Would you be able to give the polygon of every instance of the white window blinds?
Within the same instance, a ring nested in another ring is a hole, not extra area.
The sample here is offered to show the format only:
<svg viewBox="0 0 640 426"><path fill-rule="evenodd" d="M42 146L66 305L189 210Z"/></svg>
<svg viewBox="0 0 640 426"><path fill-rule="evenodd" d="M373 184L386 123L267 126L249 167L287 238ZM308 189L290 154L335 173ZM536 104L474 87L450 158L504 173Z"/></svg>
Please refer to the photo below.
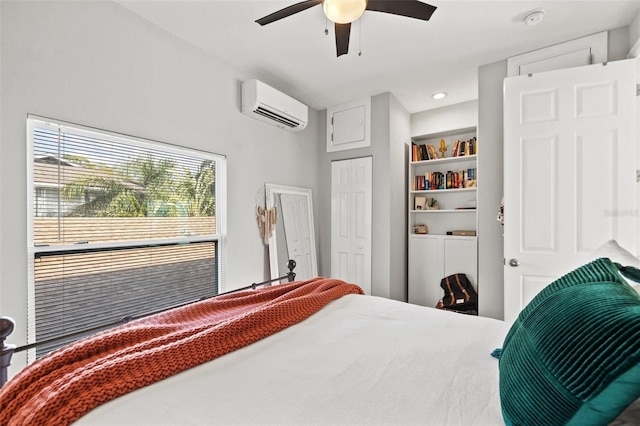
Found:
<svg viewBox="0 0 640 426"><path fill-rule="evenodd" d="M96 130L33 118L28 119L29 148L30 224L29 246L33 253L33 273L30 282L29 321L29 342L40 341L117 321L126 316L134 316L217 294L220 283L221 254L223 241L225 158L220 156ZM61 344L56 342L37 347L38 356Z"/></svg>

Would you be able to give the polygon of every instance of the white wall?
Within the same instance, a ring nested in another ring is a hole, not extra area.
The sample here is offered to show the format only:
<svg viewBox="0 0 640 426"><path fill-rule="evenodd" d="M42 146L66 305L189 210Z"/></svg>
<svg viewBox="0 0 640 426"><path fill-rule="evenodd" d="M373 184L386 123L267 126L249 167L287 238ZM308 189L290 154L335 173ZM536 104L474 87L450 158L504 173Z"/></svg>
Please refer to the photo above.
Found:
<svg viewBox="0 0 640 426"><path fill-rule="evenodd" d="M411 114L410 120L410 131L413 138L431 134L440 133L463 128L468 128L477 126L478 122L478 100L472 100L452 105Z"/></svg>
<svg viewBox="0 0 640 426"><path fill-rule="evenodd" d="M255 219L255 194L266 182L312 188L314 195L318 190L318 157L324 145L319 143L318 112L310 110L310 126L300 134L289 133L240 114L240 83L250 76L157 28L113 2L29 1L11 2L1 1L0 6L0 37L2 41L0 68L0 219L0 260L0 315L14 316L19 325L11 340L15 344L25 344L27 269L26 140L25 121L28 113L226 155L228 162L228 215L227 288L235 288L268 278L268 254L259 237ZM319 217L319 205L315 203L314 216ZM15 364L18 368L22 362L17 358Z"/></svg>
<svg viewBox="0 0 640 426"><path fill-rule="evenodd" d="M411 141L410 126L410 116L404 107L394 96L390 96L390 114L389 155L390 171L389 180L392 188L389 193L390 224L389 229L390 252L389 263L389 297L395 300L408 301L408 272L407 268L408 260L408 254L407 250L408 242L407 228L408 224L408 165ZM396 281L404 285L393 285Z"/></svg>

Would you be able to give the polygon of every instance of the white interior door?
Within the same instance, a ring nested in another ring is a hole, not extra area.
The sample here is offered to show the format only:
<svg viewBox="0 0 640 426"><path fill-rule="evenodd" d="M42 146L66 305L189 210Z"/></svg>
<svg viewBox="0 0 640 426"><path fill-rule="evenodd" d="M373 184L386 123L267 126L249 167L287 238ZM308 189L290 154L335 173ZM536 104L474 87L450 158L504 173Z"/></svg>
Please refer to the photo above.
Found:
<svg viewBox="0 0 640 426"><path fill-rule="evenodd" d="M367 294L371 294L371 234L372 212L372 160L370 156L356 159L337 161L332 162L332 202L331 225L331 276L359 285Z"/></svg>
<svg viewBox="0 0 640 426"><path fill-rule="evenodd" d="M582 263L590 251L611 239L615 239L625 248L635 254L637 246L636 217L637 212L636 193L636 60L625 60L505 79L504 128L504 190L505 202L504 247L505 262L504 277L504 320L513 321L524 306L547 284Z"/></svg>

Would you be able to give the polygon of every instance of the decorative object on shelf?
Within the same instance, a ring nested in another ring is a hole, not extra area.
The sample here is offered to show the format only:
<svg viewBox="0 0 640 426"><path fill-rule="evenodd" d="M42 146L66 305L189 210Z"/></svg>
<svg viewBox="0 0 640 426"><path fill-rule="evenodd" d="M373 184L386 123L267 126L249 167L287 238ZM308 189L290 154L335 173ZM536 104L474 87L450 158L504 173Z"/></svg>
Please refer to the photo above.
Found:
<svg viewBox="0 0 640 426"><path fill-rule="evenodd" d="M476 179L470 179L466 181L466 188L475 188L477 184L477 183Z"/></svg>
<svg viewBox="0 0 640 426"><path fill-rule="evenodd" d="M441 153L441 158L445 158L445 152L446 152L448 147L447 146L444 139L441 139L440 142L440 146L439 150Z"/></svg>
<svg viewBox="0 0 640 426"><path fill-rule="evenodd" d="M414 233L417 234L427 234L428 232L428 228L426 224L416 224L416 226L414 228Z"/></svg>
<svg viewBox="0 0 640 426"><path fill-rule="evenodd" d="M474 230L453 230L455 231L451 231L451 235L458 236L476 236L476 231Z"/></svg>
<svg viewBox="0 0 640 426"><path fill-rule="evenodd" d="M440 207L438 202L436 199L432 198L426 198L425 209L428 210L439 210Z"/></svg>
<svg viewBox="0 0 640 426"><path fill-rule="evenodd" d="M414 198L414 209L417 210L422 210L426 208L427 197L417 196Z"/></svg>

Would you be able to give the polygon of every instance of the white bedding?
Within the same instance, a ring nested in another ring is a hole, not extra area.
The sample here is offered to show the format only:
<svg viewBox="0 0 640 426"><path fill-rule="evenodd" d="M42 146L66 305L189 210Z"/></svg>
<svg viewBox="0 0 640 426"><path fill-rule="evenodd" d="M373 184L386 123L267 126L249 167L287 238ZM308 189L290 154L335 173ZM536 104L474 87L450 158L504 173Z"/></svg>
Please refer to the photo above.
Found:
<svg viewBox="0 0 640 426"><path fill-rule="evenodd" d="M349 295L334 301L305 321L249 346L205 364L111 401L95 409L75 424L82 425L206 425L211 424L236 425L264 424L281 425L327 424L396 425L418 424L427 425L504 425L500 409L498 382L498 361L489 354L501 345L510 325L501 321L443 311L370 296Z"/></svg>

